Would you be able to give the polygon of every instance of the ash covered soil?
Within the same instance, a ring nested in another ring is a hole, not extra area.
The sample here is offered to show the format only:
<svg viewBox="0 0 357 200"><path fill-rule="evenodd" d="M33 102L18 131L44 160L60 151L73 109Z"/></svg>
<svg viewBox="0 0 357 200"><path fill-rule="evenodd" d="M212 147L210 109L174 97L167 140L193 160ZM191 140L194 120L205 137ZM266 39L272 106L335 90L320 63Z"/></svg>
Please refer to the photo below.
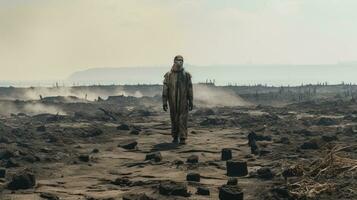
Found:
<svg viewBox="0 0 357 200"><path fill-rule="evenodd" d="M0 199L81 199L96 200L127 199L131 200L160 199L325 199L357 199L357 103L353 100L332 98L289 103L282 106L256 105L208 107L198 104L190 114L188 140L186 145L171 144L169 115L161 110L161 97L131 97L119 96L108 100L88 101L72 97L53 97L40 100L1 100L2 109L12 107L18 112L2 114L0 118ZM27 113L19 112L24 108L39 107L44 108L43 113ZM51 111L55 108L61 110L57 113ZM51 114L46 113L47 108Z"/></svg>

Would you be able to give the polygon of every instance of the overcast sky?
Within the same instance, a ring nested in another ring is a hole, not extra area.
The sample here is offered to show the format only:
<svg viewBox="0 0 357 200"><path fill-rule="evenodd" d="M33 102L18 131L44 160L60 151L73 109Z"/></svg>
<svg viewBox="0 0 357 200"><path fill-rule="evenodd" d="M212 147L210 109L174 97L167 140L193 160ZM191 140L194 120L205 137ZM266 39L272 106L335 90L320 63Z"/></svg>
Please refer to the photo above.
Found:
<svg viewBox="0 0 357 200"><path fill-rule="evenodd" d="M351 0L174 0L0 0L0 80L29 80L64 79L75 71L96 67L112 67L154 65L165 65L170 66L174 55L183 54L186 62L196 65L229 64L244 64L248 63L259 64L318 64L357 60L357 0Z"/></svg>

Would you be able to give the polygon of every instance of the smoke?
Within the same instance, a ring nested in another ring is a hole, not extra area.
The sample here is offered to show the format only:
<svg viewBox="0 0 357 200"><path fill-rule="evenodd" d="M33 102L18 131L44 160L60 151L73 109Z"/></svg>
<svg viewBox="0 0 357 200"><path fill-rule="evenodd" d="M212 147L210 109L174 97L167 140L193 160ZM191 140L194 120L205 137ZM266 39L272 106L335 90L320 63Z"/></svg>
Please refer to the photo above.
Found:
<svg viewBox="0 0 357 200"><path fill-rule="evenodd" d="M195 85L194 88L194 100L198 105L206 107L210 107L229 106L248 106L252 104L244 100L232 90L226 89L219 87L213 87L205 85Z"/></svg>
<svg viewBox="0 0 357 200"><path fill-rule="evenodd" d="M107 86L109 88L93 87L63 87L33 88L26 90L20 99L25 100L39 100L41 95L43 98L47 97L62 96L68 102L84 102L85 100L94 101L100 97L105 100L109 96L116 96L121 95L128 96L141 97L144 95L140 91L130 92L126 91L120 86L115 86L115 88L110 88ZM79 99L69 98L71 96L77 97Z"/></svg>
<svg viewBox="0 0 357 200"><path fill-rule="evenodd" d="M4 101L6 102L0 102L0 115L8 115L13 114L24 113L28 115L34 115L47 113L50 114L57 114L64 115L67 113L60 108L56 106L50 105L46 105L41 103L27 102L15 103L17 102Z"/></svg>

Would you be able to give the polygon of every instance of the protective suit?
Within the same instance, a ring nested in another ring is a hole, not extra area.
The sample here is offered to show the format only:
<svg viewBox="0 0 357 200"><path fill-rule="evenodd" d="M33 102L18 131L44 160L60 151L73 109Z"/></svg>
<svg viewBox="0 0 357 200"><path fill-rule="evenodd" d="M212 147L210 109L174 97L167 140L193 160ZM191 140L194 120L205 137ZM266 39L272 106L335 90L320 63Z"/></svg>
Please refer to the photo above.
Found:
<svg viewBox="0 0 357 200"><path fill-rule="evenodd" d="M188 111L193 109L193 91L191 77L190 73L186 72L182 66L183 60L182 56L176 56L174 61L182 59L182 64L177 64L175 63L170 71L166 73L164 77L162 98L163 100L163 105L165 112L167 109L167 101L170 109L171 127L172 127L171 132L175 142L180 137L180 143L184 144L187 137L187 129ZM166 104L166 109L164 108Z"/></svg>

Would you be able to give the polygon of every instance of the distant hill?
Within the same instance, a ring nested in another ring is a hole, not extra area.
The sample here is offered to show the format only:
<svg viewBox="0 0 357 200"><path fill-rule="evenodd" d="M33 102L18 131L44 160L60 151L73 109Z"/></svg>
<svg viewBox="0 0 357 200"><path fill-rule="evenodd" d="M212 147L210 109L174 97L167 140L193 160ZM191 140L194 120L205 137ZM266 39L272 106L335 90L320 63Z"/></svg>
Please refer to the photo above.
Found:
<svg viewBox="0 0 357 200"><path fill-rule="evenodd" d="M351 64L337 64L335 65L228 65L196 66L188 65L184 68L192 74L194 83L204 82L208 79L215 80L218 85L233 84L243 85L254 84L283 85L298 85L302 84L327 82L331 84L338 84L342 82L349 83L357 83L357 65ZM133 67L111 68L94 68L83 71L75 72L66 81L81 84L161 84L163 80L163 75L170 70L170 66L165 67L161 66L151 66L146 67Z"/></svg>

